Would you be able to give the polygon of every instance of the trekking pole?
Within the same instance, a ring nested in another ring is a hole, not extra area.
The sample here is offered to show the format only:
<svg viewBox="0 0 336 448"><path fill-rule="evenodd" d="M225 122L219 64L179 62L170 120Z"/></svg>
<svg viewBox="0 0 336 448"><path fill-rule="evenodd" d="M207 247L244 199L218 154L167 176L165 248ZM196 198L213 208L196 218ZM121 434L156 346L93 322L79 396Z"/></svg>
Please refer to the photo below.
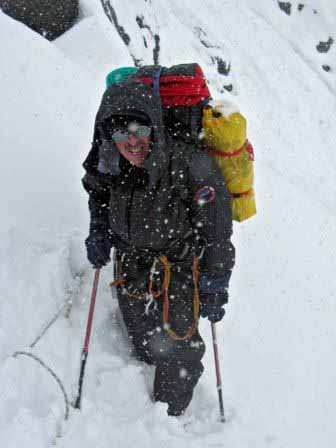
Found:
<svg viewBox="0 0 336 448"><path fill-rule="evenodd" d="M211 322L212 335L213 341L213 346L215 362L216 371L217 385L218 395L219 399L220 417L221 422L225 423L224 407L223 402L221 377L219 359L218 348L216 330L215 323Z"/></svg>
<svg viewBox="0 0 336 448"><path fill-rule="evenodd" d="M83 350L82 349L81 366L79 379L78 390L78 395L74 406L76 409L80 409L81 403L81 398L84 375L89 346L91 332L94 312L98 283L100 271L100 268L96 268L91 296L91 299L89 312L86 332Z"/></svg>

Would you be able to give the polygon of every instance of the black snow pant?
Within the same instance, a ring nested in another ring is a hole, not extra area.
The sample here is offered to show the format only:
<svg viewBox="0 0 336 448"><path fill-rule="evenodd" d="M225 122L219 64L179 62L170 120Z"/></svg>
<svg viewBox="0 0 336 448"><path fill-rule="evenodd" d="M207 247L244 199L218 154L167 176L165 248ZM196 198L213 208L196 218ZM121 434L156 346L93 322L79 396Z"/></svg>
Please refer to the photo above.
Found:
<svg viewBox="0 0 336 448"><path fill-rule="evenodd" d="M162 297L157 298L150 306L145 300L137 298L135 294L131 294L127 289L127 280L124 285L116 287L119 305L130 338L135 348L137 359L156 366L154 385L154 400L168 403L168 414L175 416L183 414L192 399L193 391L203 371L201 360L205 351L205 345L197 329L191 339L181 340L173 339L163 326ZM192 274L192 262L187 264L183 263L172 265L172 276L169 288L169 326L180 336L184 336L194 321L193 311L194 289ZM149 267L144 265L145 270L138 271L138 276L129 282L145 287L142 292L147 291ZM127 262L134 264L134 259ZM161 271L161 281L163 280Z"/></svg>

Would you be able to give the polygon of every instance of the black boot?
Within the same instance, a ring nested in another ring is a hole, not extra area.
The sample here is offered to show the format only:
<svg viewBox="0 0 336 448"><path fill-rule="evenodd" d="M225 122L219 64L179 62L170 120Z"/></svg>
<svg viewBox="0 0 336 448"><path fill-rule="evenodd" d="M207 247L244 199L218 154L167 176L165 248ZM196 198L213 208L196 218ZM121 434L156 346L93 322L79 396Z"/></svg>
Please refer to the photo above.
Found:
<svg viewBox="0 0 336 448"><path fill-rule="evenodd" d="M197 383L204 369L201 362L189 363L188 364L180 361L170 361L166 362L161 362L157 365L154 383L154 400L167 403L168 405L168 415L173 416L178 416L182 415L190 404L193 394L193 390Z"/></svg>

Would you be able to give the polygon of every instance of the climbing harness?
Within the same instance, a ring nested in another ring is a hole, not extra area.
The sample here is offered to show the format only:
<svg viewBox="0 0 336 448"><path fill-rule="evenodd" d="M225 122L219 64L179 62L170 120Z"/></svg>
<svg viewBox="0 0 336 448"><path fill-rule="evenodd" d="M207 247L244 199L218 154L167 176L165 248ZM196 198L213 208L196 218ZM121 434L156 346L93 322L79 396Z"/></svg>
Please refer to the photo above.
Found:
<svg viewBox="0 0 336 448"><path fill-rule="evenodd" d="M198 289L199 270L198 269L199 257L195 256L193 260L193 268L192 268L194 288L193 303L193 323L189 328L185 335L179 336L171 327L169 321L169 310L170 306L169 301L169 288L172 277L172 265L164 254L156 257L150 270L148 290L145 294L135 294L130 292L124 287L125 292L130 296L142 300L146 300L147 302L145 310L147 316L152 306L155 310L157 306L157 299L161 297L163 301L163 326L173 340L186 340L191 338L195 333L198 327L200 303ZM163 265L164 273L163 281L161 286L155 285L158 288L154 290L154 276L156 272L158 272L160 262ZM116 274L119 275L116 280L110 283L110 287L124 285L125 279L120 273L120 263L117 262Z"/></svg>

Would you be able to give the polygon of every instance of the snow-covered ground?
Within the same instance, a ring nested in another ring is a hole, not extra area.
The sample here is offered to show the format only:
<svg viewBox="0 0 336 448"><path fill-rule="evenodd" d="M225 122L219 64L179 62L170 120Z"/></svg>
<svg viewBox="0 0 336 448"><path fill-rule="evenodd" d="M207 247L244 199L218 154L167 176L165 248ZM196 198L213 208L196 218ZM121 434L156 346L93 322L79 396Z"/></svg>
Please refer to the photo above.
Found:
<svg viewBox="0 0 336 448"><path fill-rule="evenodd" d="M336 184L335 180L336 42L324 53L317 52L316 46L332 37L335 42L336 8L332 0L309 0L299 12L299 2L292 2L291 16L280 10L276 1L172 0L168 2L139 0L135 4L119 0L112 2L119 21L131 39L127 48L104 13L99 0L82 0L82 21L52 44L0 12L1 167L0 280L2 295L0 306L0 433L1 447L45 448L54 443L61 448L154 447L181 447L280 448L334 448L336 441L336 363L335 359L336 337L335 275L336 269ZM164 404L153 404L148 397L152 372L130 356L130 348L118 325L116 304L108 285L113 276L110 266L103 270L98 292L95 319L85 380L81 413L70 408L70 419L64 423L64 398L54 378L34 360L26 356L12 357L15 351L31 351L56 372L64 384L70 400L75 397L93 273L86 259L83 242L88 230L87 197L81 187L82 163L91 143L94 117L103 92L106 72L118 66L133 64L134 58L153 64L154 34L160 35L159 63L168 64L199 61L208 76L214 95L236 100L249 123L249 137L256 149L255 181L258 215L248 222L234 225L234 241L238 255L230 289L230 301L224 321L217 325L227 419L225 426L218 422L218 406L209 322L201 322L201 332L209 348L204 358L205 370L185 419L167 418ZM227 75L217 74L218 57L232 68ZM37 343L36 339L61 308L60 316ZM66 318L67 300L73 303ZM321 65L331 66L327 73ZM226 91L232 85L232 96Z"/></svg>

